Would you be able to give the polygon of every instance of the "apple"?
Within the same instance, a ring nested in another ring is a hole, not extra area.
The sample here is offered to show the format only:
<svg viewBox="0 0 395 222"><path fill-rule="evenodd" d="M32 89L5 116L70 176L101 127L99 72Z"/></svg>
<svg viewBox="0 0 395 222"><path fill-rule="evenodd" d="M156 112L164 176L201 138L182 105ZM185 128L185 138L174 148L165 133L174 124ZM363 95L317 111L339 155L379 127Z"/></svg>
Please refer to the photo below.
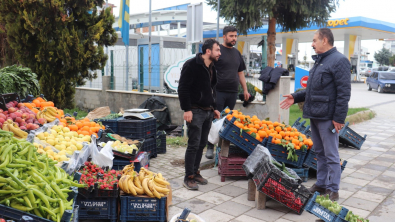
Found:
<svg viewBox="0 0 395 222"><path fill-rule="evenodd" d="M27 129L30 130L31 130L31 129L33 125L32 123L28 123L26 126Z"/></svg>
<svg viewBox="0 0 395 222"><path fill-rule="evenodd" d="M8 110L9 113L13 113L17 111L16 108L12 107L11 106Z"/></svg>
<svg viewBox="0 0 395 222"><path fill-rule="evenodd" d="M23 130L27 130L26 126L21 126L20 129Z"/></svg>
<svg viewBox="0 0 395 222"><path fill-rule="evenodd" d="M12 123L13 121L14 120L10 117L7 117L6 121L7 119L7 121Z"/></svg>
<svg viewBox="0 0 395 222"><path fill-rule="evenodd" d="M43 125L48 122L47 121L47 120L43 118L39 118L38 120L39 124Z"/></svg>
<svg viewBox="0 0 395 222"><path fill-rule="evenodd" d="M4 112L3 109L0 109L0 113L3 113Z"/></svg>
<svg viewBox="0 0 395 222"><path fill-rule="evenodd" d="M24 113L23 115L22 113L22 118L25 119L29 118L29 114Z"/></svg>
<svg viewBox="0 0 395 222"><path fill-rule="evenodd" d="M0 122L1 124L5 122L5 118L0 118Z"/></svg>
<svg viewBox="0 0 395 222"><path fill-rule="evenodd" d="M34 120L30 118L24 121L29 124L33 124L33 122Z"/></svg>
<svg viewBox="0 0 395 222"><path fill-rule="evenodd" d="M0 118L6 119L7 118L6 115L5 115L2 113L0 113Z"/></svg>
<svg viewBox="0 0 395 222"><path fill-rule="evenodd" d="M21 108L26 106L22 103L20 103L16 105L18 106L16 107Z"/></svg>
<svg viewBox="0 0 395 222"><path fill-rule="evenodd" d="M34 114L29 114L30 118L35 119L36 117L36 115Z"/></svg>
<svg viewBox="0 0 395 222"><path fill-rule="evenodd" d="M33 124L33 128L32 126L33 130L40 128L39 127L39 125L37 124Z"/></svg>
<svg viewBox="0 0 395 222"><path fill-rule="evenodd" d="M12 113L8 116L11 117L14 121L16 119L17 115L14 113Z"/></svg>
<svg viewBox="0 0 395 222"><path fill-rule="evenodd" d="M22 113L23 114L20 110L16 111L18 112L12 113L16 115L16 117L22 117Z"/></svg>

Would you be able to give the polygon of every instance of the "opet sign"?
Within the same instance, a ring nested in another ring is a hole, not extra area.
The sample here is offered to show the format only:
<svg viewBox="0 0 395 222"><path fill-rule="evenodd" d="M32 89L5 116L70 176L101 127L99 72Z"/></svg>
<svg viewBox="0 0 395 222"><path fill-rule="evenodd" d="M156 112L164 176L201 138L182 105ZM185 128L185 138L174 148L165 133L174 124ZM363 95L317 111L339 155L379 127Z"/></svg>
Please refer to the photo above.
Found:
<svg viewBox="0 0 395 222"><path fill-rule="evenodd" d="M348 25L348 22L349 18L344 18L346 19L334 20L330 20L327 22L327 26L330 27L335 27L339 25Z"/></svg>

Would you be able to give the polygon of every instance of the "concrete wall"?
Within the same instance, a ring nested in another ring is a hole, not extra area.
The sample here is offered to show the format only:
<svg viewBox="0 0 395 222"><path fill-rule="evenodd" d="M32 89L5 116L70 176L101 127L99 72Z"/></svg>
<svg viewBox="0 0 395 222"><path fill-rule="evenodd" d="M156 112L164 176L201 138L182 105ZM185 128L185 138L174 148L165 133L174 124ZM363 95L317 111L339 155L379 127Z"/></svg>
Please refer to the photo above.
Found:
<svg viewBox="0 0 395 222"><path fill-rule="evenodd" d="M92 110L98 107L107 106L114 112L119 112L120 108L127 109L136 108L147 99L154 95L163 97L168 107L171 117L172 124L177 125L183 125L183 112L180 107L178 96L174 95L153 93L144 93L128 91L123 91L109 90L110 82L110 76L103 76L103 85L102 89L95 89L79 87L76 88L75 101L76 106L85 110ZM279 102L285 93L290 90L290 78L281 78L275 89L271 91L267 97L267 104L262 102L253 102L247 107L242 107L242 102L238 101L235 108L241 110L242 112L251 116L256 115L261 119L269 118L272 120L288 123L289 117L289 111L284 111L280 114Z"/></svg>

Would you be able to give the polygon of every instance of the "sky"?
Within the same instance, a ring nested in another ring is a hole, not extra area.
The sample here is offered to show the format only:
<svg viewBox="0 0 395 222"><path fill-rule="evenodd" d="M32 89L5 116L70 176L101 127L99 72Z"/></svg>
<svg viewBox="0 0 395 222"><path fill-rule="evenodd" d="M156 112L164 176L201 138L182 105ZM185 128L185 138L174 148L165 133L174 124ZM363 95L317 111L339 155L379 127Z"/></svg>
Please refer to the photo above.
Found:
<svg viewBox="0 0 395 222"><path fill-rule="evenodd" d="M388 22L395 23L395 1L391 0L339 0L339 6L335 12L331 14L331 18L340 18L361 16L379 20ZM152 0L152 10L188 3L197 3L204 2L204 22L211 22L215 23L217 16L216 11L212 10L203 0ZM149 11L149 0L130 0L130 14L140 13ZM362 47L367 48L370 53L369 59L373 61L373 56L374 52L380 50L383 45L383 41L371 40L364 40L362 43ZM311 50L310 44L304 43L299 46L299 51L306 51L309 57ZM114 9L114 15L118 17L119 11L120 0L108 0L108 2L116 5L118 7ZM335 45L343 46L342 42L335 42ZM223 19L219 19L221 23L225 23Z"/></svg>

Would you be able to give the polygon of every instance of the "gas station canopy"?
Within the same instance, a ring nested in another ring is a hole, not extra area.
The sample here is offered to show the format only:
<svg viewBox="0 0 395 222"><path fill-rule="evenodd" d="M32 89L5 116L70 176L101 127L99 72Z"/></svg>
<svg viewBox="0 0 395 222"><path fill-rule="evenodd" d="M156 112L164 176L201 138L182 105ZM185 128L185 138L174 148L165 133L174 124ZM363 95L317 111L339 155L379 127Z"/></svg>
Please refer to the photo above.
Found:
<svg viewBox="0 0 395 222"><path fill-rule="evenodd" d="M331 29L334 35L336 41L345 41L348 35L361 36L360 40L383 39L395 38L395 24L364 17L351 17L349 18L332 19L327 22L327 27ZM307 42L311 42L313 37L313 32L321 27L314 25L312 26L301 29L296 32L281 32L281 27L276 27L276 43L282 43L282 39L298 39L300 43ZM247 41L253 43L257 43L261 41L263 35L267 35L268 25L266 25L255 31L249 31L246 36L239 36L238 40L243 41ZM212 30L203 32L203 38L216 38L216 30ZM220 30L220 36L222 36L222 30Z"/></svg>

